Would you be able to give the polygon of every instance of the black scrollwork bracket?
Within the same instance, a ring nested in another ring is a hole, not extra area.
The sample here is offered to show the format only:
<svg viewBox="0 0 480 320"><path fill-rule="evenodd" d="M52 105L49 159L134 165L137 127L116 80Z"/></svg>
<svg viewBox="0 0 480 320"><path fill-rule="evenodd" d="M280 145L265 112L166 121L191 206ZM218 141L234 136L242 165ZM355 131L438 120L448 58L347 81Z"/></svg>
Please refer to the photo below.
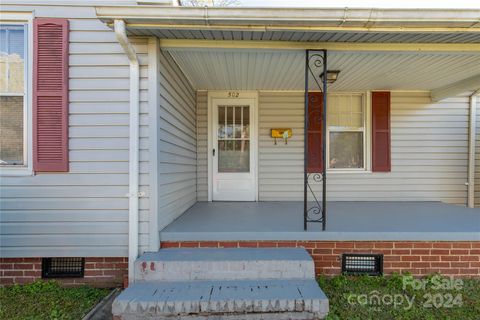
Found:
<svg viewBox="0 0 480 320"><path fill-rule="evenodd" d="M322 229L326 230L326 141L326 133L327 87L327 50L306 50L305 69L305 107L304 140L304 228L306 231L309 223L322 223ZM309 133L309 125L318 126L322 128L320 135L321 139L309 141L309 139L315 139ZM313 104L318 102L315 97L311 98L309 92L323 92L321 96L323 100L322 109L314 108ZM309 155L313 155L322 158L322 167L309 164Z"/></svg>

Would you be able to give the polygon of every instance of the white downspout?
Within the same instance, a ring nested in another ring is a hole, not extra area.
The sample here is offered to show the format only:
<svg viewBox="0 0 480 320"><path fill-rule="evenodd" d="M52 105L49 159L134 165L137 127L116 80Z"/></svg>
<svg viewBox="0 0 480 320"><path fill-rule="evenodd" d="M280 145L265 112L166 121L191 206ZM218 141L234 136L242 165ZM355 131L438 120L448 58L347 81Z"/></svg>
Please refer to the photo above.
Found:
<svg viewBox="0 0 480 320"><path fill-rule="evenodd" d="M122 47L129 60L130 66L130 112L129 135L129 199L128 242L128 280L131 284L134 279L134 263L138 256L138 218L139 196L139 64L137 56L133 46L130 42L126 34L125 22L122 20L114 20L114 27L115 33L118 41Z"/></svg>
<svg viewBox="0 0 480 320"><path fill-rule="evenodd" d="M477 107L477 97L480 93L480 89L473 93L470 97L469 127L469 139L468 162L468 169L467 196L467 206L470 208L474 208L475 202L475 172L476 150L476 129Z"/></svg>

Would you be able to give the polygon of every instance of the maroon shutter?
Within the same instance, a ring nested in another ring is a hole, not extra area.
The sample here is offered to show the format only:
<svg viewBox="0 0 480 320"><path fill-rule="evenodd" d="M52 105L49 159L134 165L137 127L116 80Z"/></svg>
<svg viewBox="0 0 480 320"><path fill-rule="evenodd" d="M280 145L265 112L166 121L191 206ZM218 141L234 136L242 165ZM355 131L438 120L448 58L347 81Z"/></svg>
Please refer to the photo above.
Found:
<svg viewBox="0 0 480 320"><path fill-rule="evenodd" d="M323 158L322 154L323 148L323 92L309 92L308 97L309 101L308 106L308 132L307 167L307 173L318 173L323 171Z"/></svg>
<svg viewBox="0 0 480 320"><path fill-rule="evenodd" d="M34 46L33 69L33 163L34 171L47 172L68 172L68 19L49 19L37 18L34 22Z"/></svg>
<svg viewBox="0 0 480 320"><path fill-rule="evenodd" d="M390 130L390 92L372 92L372 170L375 172L391 172L391 153Z"/></svg>

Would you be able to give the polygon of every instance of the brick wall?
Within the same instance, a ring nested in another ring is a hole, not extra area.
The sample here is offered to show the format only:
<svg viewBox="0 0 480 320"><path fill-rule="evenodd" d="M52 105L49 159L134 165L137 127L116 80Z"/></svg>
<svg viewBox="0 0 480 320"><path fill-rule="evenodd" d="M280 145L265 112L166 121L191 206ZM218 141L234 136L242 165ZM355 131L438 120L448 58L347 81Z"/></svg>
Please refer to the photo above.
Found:
<svg viewBox="0 0 480 320"><path fill-rule="evenodd" d="M316 274L339 274L341 270L341 253L384 253L384 273L389 274L396 272L408 271L417 276L422 276L437 272L446 275L452 275L456 277L480 277L480 241L452 242L432 242L378 241L251 241L231 242L213 241L202 241L198 242L161 242L161 248L184 247L301 247L305 247L314 259Z"/></svg>
<svg viewBox="0 0 480 320"><path fill-rule="evenodd" d="M83 278L75 278L55 279L67 285L72 286L86 284L98 287L118 287L123 285L124 279L128 273L128 258L121 257L105 258L85 258L85 272ZM0 258L0 285L7 285L28 283L41 278L41 258Z"/></svg>

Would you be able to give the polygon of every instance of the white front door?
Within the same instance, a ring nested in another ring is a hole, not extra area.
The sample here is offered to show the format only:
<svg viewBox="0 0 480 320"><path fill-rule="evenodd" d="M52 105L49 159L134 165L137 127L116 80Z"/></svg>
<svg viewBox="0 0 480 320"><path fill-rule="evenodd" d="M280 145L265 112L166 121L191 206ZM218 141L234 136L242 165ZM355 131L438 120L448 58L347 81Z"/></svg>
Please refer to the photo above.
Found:
<svg viewBox="0 0 480 320"><path fill-rule="evenodd" d="M255 104L253 99L213 99L212 103L213 123L212 142L213 146L212 155L213 165L212 176L212 199L215 201L256 201L256 178L255 169L256 131L254 117L255 113L254 110Z"/></svg>

